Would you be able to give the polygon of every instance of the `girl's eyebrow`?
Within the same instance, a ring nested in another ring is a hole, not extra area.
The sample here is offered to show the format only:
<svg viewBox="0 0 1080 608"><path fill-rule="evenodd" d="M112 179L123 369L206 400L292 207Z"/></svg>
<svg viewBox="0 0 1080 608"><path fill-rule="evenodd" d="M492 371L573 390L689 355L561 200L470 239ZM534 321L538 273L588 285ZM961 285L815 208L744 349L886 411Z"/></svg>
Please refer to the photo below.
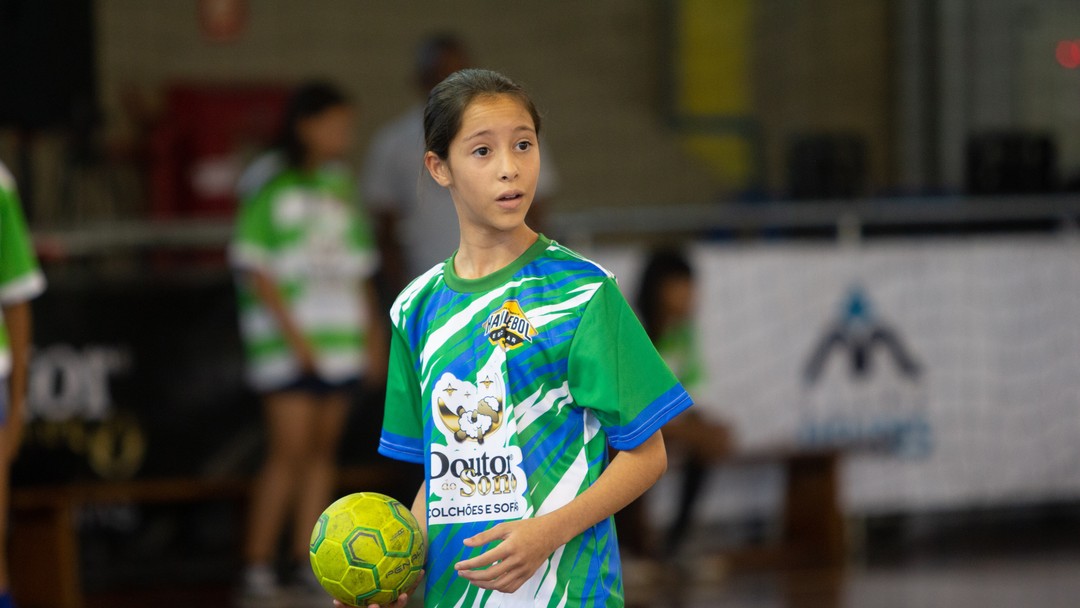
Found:
<svg viewBox="0 0 1080 608"><path fill-rule="evenodd" d="M490 135L493 133L490 129L483 129L473 133L462 140L466 142L479 137ZM533 127L523 124L514 129L515 133L523 131L533 133L536 131Z"/></svg>

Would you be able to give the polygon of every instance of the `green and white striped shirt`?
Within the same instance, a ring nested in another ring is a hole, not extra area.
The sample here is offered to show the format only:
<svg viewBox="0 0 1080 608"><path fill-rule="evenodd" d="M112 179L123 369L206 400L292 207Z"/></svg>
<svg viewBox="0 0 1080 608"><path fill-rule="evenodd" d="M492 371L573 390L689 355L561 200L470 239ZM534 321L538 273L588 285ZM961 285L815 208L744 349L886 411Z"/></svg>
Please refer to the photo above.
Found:
<svg viewBox="0 0 1080 608"><path fill-rule="evenodd" d="M15 180L4 165L0 163L0 305L10 305L32 300L45 290L45 279L34 252L16 188ZM10 339L0 314L0 377L6 377L11 371Z"/></svg>
<svg viewBox="0 0 1080 608"><path fill-rule="evenodd" d="M295 322L314 350L318 374L328 381L337 382L358 376L364 368L363 350L370 313L361 283L375 271L377 259L369 224L358 204L349 176L345 172L325 169L309 174L287 168L241 205L230 251L231 264L240 271L262 271L273 280ZM274 317L255 293L249 276L241 272L238 278L240 321L248 362L249 381L256 390L269 390L297 379L300 367Z"/></svg>

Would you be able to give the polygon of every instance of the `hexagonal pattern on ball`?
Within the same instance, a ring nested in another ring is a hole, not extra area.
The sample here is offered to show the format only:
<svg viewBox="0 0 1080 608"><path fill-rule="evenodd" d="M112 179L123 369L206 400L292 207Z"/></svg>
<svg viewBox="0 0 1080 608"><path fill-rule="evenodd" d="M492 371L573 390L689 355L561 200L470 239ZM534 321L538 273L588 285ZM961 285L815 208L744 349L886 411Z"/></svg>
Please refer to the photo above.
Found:
<svg viewBox="0 0 1080 608"><path fill-rule="evenodd" d="M423 567L425 549L422 535L410 511L399 502L387 496L370 492L349 495L336 501L321 515L312 532L310 559L313 571L324 588L335 598L352 605L383 604L392 602L416 582Z"/></svg>

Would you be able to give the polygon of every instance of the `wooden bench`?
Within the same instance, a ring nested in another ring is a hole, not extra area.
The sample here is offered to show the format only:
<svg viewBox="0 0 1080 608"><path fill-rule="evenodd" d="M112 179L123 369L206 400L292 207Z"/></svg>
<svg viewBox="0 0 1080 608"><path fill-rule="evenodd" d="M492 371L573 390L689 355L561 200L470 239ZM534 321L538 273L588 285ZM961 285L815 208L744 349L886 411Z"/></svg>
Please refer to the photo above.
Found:
<svg viewBox="0 0 1080 608"><path fill-rule="evenodd" d="M841 499L840 467L843 455L855 448L801 448L784 446L738 451L721 461L720 466L735 466L780 465L784 472L783 503L781 507L780 537L774 546L738 550L730 555L732 566L739 568L831 568L841 566L846 557L848 548Z"/></svg>
<svg viewBox="0 0 1080 608"><path fill-rule="evenodd" d="M152 479L117 482L88 482L60 485L14 488L11 495L10 564L13 593L21 608L81 608L84 604L81 573L78 520L80 510L91 505L152 504L175 504L217 501L245 501L250 491L251 480L235 478L213 479L184 478L180 479ZM338 486L341 492L392 487L412 473L393 463L347 468L339 472Z"/></svg>

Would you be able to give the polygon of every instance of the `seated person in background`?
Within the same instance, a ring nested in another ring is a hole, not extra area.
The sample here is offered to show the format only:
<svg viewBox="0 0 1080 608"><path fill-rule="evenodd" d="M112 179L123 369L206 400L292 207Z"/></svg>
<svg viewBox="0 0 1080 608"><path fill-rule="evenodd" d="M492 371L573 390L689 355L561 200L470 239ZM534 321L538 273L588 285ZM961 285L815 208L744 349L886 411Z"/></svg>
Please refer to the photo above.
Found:
<svg viewBox="0 0 1080 608"><path fill-rule="evenodd" d="M694 509L703 488L710 461L721 458L730 452L733 442L732 434L727 426L703 417L698 408L692 408L669 422L665 429L665 436L672 458L671 470L681 468L683 474L676 517L659 549L649 536L649 520L644 499L637 500L618 514L626 523L618 526L620 530L629 531L621 537L625 557L632 558L669 558L678 554L692 519ZM678 251L662 250L651 254L645 265L636 302L643 326L662 357L697 403L702 396L699 392L706 378L697 343L697 332L693 322L695 291L693 271L686 257Z"/></svg>

